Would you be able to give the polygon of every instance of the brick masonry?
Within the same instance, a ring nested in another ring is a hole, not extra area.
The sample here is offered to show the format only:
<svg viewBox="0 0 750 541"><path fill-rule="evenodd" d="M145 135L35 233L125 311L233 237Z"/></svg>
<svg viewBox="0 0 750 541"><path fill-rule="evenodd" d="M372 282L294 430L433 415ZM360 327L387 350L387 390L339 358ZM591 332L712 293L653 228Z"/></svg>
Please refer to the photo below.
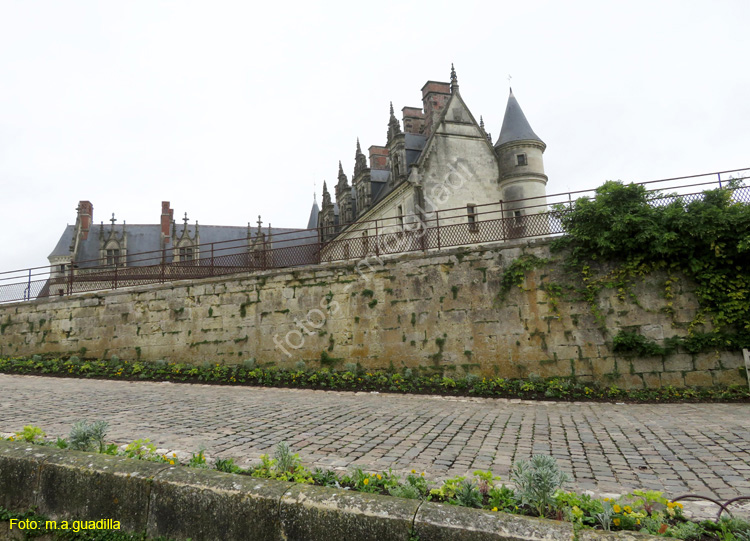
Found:
<svg viewBox="0 0 750 541"><path fill-rule="evenodd" d="M742 354L737 350L643 358L613 355L611 340L620 329L634 330L659 342L674 335L684 335L699 306L689 283L684 279L674 286L673 310L665 310L664 276L653 274L634 284L628 294L604 289L596 305L600 319L586 302L549 298L543 284L564 283L560 261L550 254L548 241L534 241L424 254L408 254L381 260L374 257L357 264L343 263L141 287L0 306L0 356L77 355L88 357L118 356L123 359L237 363L252 356L260 363L291 367L298 361L336 367L354 361L369 369L406 368L428 372L436 370L459 376L469 373L507 377L538 377L571 376L624 388L702 386L745 383ZM503 300L498 297L503 270L523 253L551 259L551 264L528 273L521 288L514 288Z"/></svg>

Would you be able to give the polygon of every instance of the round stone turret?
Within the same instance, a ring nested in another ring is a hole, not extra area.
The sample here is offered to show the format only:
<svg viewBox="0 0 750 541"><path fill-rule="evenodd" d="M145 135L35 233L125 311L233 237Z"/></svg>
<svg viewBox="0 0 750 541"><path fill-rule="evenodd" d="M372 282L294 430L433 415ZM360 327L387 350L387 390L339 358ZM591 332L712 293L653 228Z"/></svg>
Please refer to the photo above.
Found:
<svg viewBox="0 0 750 541"><path fill-rule="evenodd" d="M511 203L508 209L534 206L536 207L523 209L522 214L534 214L546 211L546 189L547 177L544 173L543 156L546 145L532 129L511 89L500 134L494 147L499 159L500 167L500 186L503 200ZM513 200L539 198L523 202L513 203Z"/></svg>

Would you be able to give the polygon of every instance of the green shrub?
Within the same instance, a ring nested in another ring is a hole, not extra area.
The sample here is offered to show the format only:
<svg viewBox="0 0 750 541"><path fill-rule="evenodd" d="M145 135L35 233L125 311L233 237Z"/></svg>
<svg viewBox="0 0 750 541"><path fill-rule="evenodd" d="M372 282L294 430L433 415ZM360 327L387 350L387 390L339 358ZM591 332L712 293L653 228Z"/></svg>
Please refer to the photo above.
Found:
<svg viewBox="0 0 750 541"><path fill-rule="evenodd" d="M555 493L568 480L568 476L560 470L554 458L547 455L535 455L528 461L519 461L514 464L511 473L511 478L516 485L518 497L524 505L529 507L539 516L547 516L557 506L554 497Z"/></svg>

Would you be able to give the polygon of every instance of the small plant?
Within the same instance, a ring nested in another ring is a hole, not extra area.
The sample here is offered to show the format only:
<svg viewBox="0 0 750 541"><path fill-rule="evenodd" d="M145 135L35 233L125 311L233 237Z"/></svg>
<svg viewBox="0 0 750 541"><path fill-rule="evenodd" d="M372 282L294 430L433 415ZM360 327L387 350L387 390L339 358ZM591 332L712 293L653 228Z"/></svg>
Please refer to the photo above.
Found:
<svg viewBox="0 0 750 541"><path fill-rule="evenodd" d="M85 451L96 451L102 454L105 450L105 439L109 425L106 421L100 420L89 423L86 421L82 420L76 422L71 428L68 440L71 448L76 450Z"/></svg>
<svg viewBox="0 0 750 541"><path fill-rule="evenodd" d="M321 486L332 487L338 487L340 486L338 478L334 472L330 470L323 470L319 468L316 468L312 475L313 479L315 483Z"/></svg>
<svg viewBox="0 0 750 541"><path fill-rule="evenodd" d="M201 446L197 452L198 453L193 453L191 457L188 462L188 467L203 468L208 468L205 456L205 449Z"/></svg>
<svg viewBox="0 0 750 541"><path fill-rule="evenodd" d="M304 372L306 369L306 365L305 361L301 360L300 360L295 363L295 369L300 372Z"/></svg>
<svg viewBox="0 0 750 541"><path fill-rule="evenodd" d="M152 458L156 453L156 447L150 441L150 439L137 439L127 445L124 451L127 457L139 459L145 459Z"/></svg>
<svg viewBox="0 0 750 541"><path fill-rule="evenodd" d="M256 365L256 359L254 358L250 358L243 361L243 367L247 370L251 370L255 369Z"/></svg>
<svg viewBox="0 0 750 541"><path fill-rule="evenodd" d="M40 428L36 426L32 425L26 425L21 432L17 432L15 435L16 438L21 439L29 443L34 443L37 439L42 440L47 434Z"/></svg>
<svg viewBox="0 0 750 541"><path fill-rule="evenodd" d="M466 507L477 508L481 508L483 498L477 485L473 480L465 479L459 485L456 491L455 499L449 502Z"/></svg>
<svg viewBox="0 0 750 541"><path fill-rule="evenodd" d="M274 452L274 458L276 462L276 469L280 472L289 473L294 471L299 461L298 457L291 452L291 447L285 442L278 443Z"/></svg>
<svg viewBox="0 0 750 541"><path fill-rule="evenodd" d="M349 362L344 364L344 370L353 374L357 374L358 370L357 364Z"/></svg>
<svg viewBox="0 0 750 541"><path fill-rule="evenodd" d="M215 469L227 473L237 473L241 472L241 468L234 464L234 460L230 458L228 459L224 459L216 458L214 465Z"/></svg>
<svg viewBox="0 0 750 541"><path fill-rule="evenodd" d="M517 487L518 496L522 503L535 511L537 515L543 517L550 513L555 505L554 494L568 480L568 476L560 470L554 458L547 455L535 455L528 461L520 461L516 462L511 472L511 477Z"/></svg>

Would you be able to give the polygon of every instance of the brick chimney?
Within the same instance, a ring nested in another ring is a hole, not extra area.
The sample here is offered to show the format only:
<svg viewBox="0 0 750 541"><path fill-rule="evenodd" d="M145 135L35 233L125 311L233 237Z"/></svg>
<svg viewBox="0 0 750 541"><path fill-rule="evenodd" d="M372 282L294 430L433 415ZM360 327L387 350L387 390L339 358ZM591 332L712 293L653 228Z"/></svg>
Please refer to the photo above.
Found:
<svg viewBox="0 0 750 541"><path fill-rule="evenodd" d="M161 232L164 245L170 242L170 233L174 210L170 208L170 201L162 201L162 211L160 225L161 223Z"/></svg>
<svg viewBox="0 0 750 541"><path fill-rule="evenodd" d="M422 87L424 115L425 117L424 133L428 138L431 134L433 125L435 121L447 104L451 96L450 83L429 81Z"/></svg>
<svg viewBox="0 0 750 541"><path fill-rule="evenodd" d="M382 170L388 170L387 159L389 153L388 148L374 145L369 147L370 165L371 169Z"/></svg>
<svg viewBox="0 0 750 541"><path fill-rule="evenodd" d="M421 134L424 128L425 116L421 108L413 107L402 107L402 113L404 132L414 134Z"/></svg>
<svg viewBox="0 0 750 541"><path fill-rule="evenodd" d="M87 240L88 235L93 219L93 204L89 201L80 201L77 210L78 214L77 219L78 224L80 224L81 238L83 240Z"/></svg>

